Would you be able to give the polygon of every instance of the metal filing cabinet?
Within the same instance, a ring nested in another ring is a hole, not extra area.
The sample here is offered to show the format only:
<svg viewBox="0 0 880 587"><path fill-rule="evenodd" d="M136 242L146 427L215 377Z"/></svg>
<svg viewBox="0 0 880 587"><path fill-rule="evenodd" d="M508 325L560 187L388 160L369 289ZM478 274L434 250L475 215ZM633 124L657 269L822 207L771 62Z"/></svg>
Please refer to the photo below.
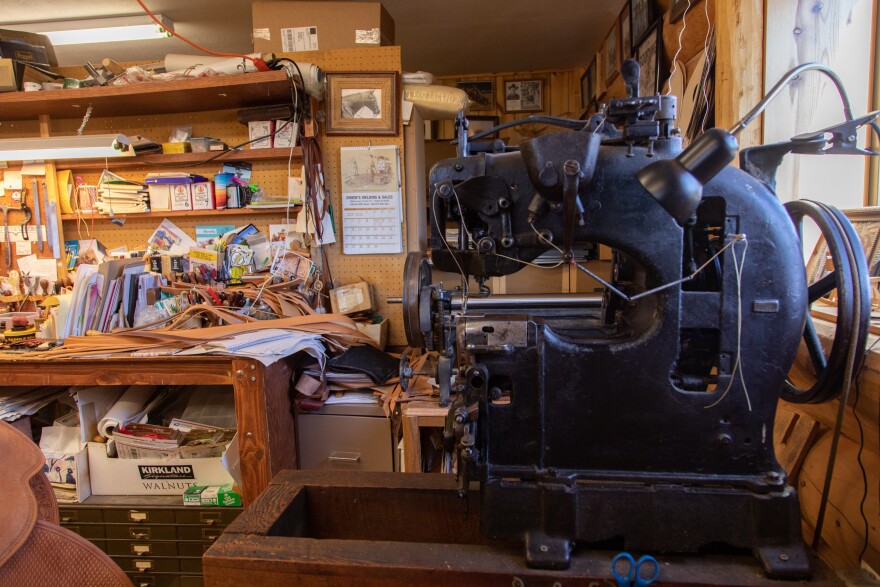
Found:
<svg viewBox="0 0 880 587"><path fill-rule="evenodd" d="M391 420L386 417L380 405L374 404L326 405L316 412L298 412L296 416L297 444L299 455L299 465L301 469L327 469L361 471L378 471L391 472L395 471Z"/></svg>
<svg viewBox="0 0 880 587"><path fill-rule="evenodd" d="M199 587L203 586L201 556L223 531L241 512L243 508L217 508L183 507L181 496L93 496L81 504L60 504L59 509L61 525L88 539L105 552L119 565L137 587Z"/></svg>

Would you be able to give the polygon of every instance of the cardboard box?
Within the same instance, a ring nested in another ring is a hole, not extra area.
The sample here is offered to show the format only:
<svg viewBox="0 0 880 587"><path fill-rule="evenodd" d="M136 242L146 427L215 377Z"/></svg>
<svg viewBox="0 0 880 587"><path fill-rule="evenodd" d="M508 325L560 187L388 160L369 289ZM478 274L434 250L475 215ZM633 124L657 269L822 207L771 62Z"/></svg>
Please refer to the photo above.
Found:
<svg viewBox="0 0 880 587"><path fill-rule="evenodd" d="M54 50L52 43L46 35L15 30L0 29L0 43L23 43L31 46L30 49L25 49L19 44L8 45L6 50L15 53L23 50L32 54L29 57L23 53L19 56L2 54L3 57L9 57L16 60L29 62L45 66L57 66L58 62Z"/></svg>
<svg viewBox="0 0 880 587"><path fill-rule="evenodd" d="M395 31L394 20L379 2L268 1L258 1L252 4L253 40L255 52L290 52L394 45Z"/></svg>
<svg viewBox="0 0 880 587"><path fill-rule="evenodd" d="M10 59L0 58L0 92L9 92L18 90L17 76L16 75L14 62Z"/></svg>
<svg viewBox="0 0 880 587"><path fill-rule="evenodd" d="M150 207L152 211L171 210L171 184L149 184L148 187Z"/></svg>
<svg viewBox="0 0 880 587"><path fill-rule="evenodd" d="M388 320L386 317L380 324L357 322L355 324L358 330L375 341L380 349L384 351L387 343L388 325Z"/></svg>
<svg viewBox="0 0 880 587"><path fill-rule="evenodd" d="M214 186L213 182L200 182L192 184L192 209L197 210L209 210L214 209Z"/></svg>
<svg viewBox="0 0 880 587"><path fill-rule="evenodd" d="M87 447L91 486L91 494L96 495L182 495L187 488L195 485L220 486L234 481L221 462L222 458L181 459L175 460L123 459L107 457L107 444L88 442Z"/></svg>
<svg viewBox="0 0 880 587"><path fill-rule="evenodd" d="M252 121L248 123L249 133L249 140L253 141L248 144L248 149L253 149L272 148L273 144L274 121Z"/></svg>
<svg viewBox="0 0 880 587"><path fill-rule="evenodd" d="M373 306L370 285L366 282L359 282L354 284L343 286L330 291L330 297L333 313L349 315L373 310Z"/></svg>
<svg viewBox="0 0 880 587"><path fill-rule="evenodd" d="M193 202L191 192L190 185L186 184L171 184L171 210L193 210Z"/></svg>
<svg viewBox="0 0 880 587"><path fill-rule="evenodd" d="M274 121L276 131L273 137L273 144L275 148L289 148L296 145L298 130L298 124L292 121L280 120Z"/></svg>

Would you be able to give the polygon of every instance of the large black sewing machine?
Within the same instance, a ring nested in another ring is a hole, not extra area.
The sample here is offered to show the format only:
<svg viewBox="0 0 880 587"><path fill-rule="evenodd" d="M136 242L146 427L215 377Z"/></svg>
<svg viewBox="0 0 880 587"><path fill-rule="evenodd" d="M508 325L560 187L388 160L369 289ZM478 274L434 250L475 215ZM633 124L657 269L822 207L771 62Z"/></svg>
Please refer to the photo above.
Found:
<svg viewBox="0 0 880 587"><path fill-rule="evenodd" d="M739 149L734 135L761 111L757 109L731 132L711 128L684 150L675 128L675 96L638 96L638 66L630 60L623 66L629 97L614 100L590 121L526 141L516 151L491 143L459 145L459 156L436 164L429 176L430 254L410 253L404 276L404 319L409 344L439 352L435 373L450 408L444 438L455 460L462 496L471 480L480 482L481 532L494 539L523 541L530 568L566 569L575 545L612 543L647 552L697 552L715 543L753 550L770 578L809 577L811 565L803 542L798 497L773 453L773 425L780 396L792 401L826 401L840 393L847 344L864 349L870 298L859 241L845 217L830 205L802 201L782 206L771 189L777 164L786 153L866 153L855 145L853 128L872 122L876 114L846 123L781 144L743 150L739 169L729 165ZM490 277L507 276L549 255L596 279L602 291L577 294L491 295L486 284ZM833 250L835 269L818 284L806 283L799 229L804 216L818 223ZM835 356L826 359L808 314L809 304L837 286L841 300ZM787 377L802 340L820 372L815 382L802 388ZM613 249L610 277L602 278L588 261L596 243ZM440 284L432 276L432 268L462 276ZM403 364L404 380L413 371Z"/></svg>

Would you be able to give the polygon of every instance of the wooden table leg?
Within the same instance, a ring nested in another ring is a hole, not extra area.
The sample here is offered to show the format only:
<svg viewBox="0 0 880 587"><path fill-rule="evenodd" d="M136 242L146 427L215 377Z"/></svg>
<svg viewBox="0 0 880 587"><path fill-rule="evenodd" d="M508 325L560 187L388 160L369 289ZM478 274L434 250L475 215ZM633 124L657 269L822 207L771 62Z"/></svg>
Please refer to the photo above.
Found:
<svg viewBox="0 0 880 587"><path fill-rule="evenodd" d="M404 458L405 473L422 473L422 461L419 422L419 417L408 415L404 409L401 417L403 436Z"/></svg>
<svg viewBox="0 0 880 587"><path fill-rule="evenodd" d="M235 358L232 363L234 396L239 436L239 449L243 488L243 499L245 504L253 503L256 498L269 484L274 475L284 469L297 469L294 417L291 408L290 392L292 369L290 357L266 367L256 360Z"/></svg>

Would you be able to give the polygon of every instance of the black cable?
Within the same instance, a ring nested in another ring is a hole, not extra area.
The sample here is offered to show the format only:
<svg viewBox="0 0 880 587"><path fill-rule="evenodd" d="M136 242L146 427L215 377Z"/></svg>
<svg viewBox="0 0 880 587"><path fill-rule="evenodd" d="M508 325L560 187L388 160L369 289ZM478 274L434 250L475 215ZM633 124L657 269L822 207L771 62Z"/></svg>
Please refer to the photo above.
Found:
<svg viewBox="0 0 880 587"><path fill-rule="evenodd" d="M854 403L852 408L859 432L859 449L857 453L857 460L862 476L863 488L863 495L860 501L859 508L864 526L864 535L863 546L860 552L859 560L862 560L869 544L869 536L870 526L865 511L865 504L868 496L869 488L866 468L862 460L862 455L865 442L863 426L857 410L860 397L860 387L859 382L861 375L865 368L867 362L867 358L872 349L880 342L880 338L877 338L865 352L865 358L855 378L855 392Z"/></svg>
<svg viewBox="0 0 880 587"><path fill-rule="evenodd" d="M525 118L504 123L468 137L468 141L477 140L508 128L525 124L549 124L573 130L581 130L586 127L589 121L575 120L553 116L537 115L539 116L530 116ZM457 140L453 140L451 144L457 144Z"/></svg>

